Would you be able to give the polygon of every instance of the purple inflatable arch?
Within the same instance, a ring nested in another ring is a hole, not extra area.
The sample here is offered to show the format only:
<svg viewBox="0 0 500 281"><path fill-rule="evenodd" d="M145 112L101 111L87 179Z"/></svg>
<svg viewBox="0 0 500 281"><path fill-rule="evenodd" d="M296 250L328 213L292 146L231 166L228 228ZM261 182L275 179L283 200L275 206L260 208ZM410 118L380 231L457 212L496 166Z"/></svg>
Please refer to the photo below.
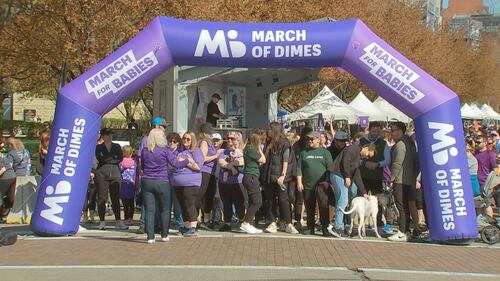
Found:
<svg viewBox="0 0 500 281"><path fill-rule="evenodd" d="M129 42L88 71L61 89L58 98L49 154L45 166L44 174L31 224L34 232L47 235L64 235L77 233L102 115L109 111L156 77L175 65L282 68L305 67L341 67L358 78L387 100L412 118L415 123L431 239L452 242L466 242L477 237L477 232L474 207L461 122L458 96L391 47L370 30L360 19L331 22L294 23L237 23L192 21L158 17Z"/></svg>

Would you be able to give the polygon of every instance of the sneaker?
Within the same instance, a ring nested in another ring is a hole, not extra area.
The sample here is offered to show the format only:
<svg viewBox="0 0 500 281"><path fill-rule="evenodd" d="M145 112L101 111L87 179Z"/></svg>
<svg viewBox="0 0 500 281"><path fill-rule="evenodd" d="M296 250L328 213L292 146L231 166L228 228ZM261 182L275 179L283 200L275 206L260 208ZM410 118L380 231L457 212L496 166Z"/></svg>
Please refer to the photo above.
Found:
<svg viewBox="0 0 500 281"><path fill-rule="evenodd" d="M285 231L288 233L293 234L297 234L299 233L295 227L294 228L293 224L290 223L286 226Z"/></svg>
<svg viewBox="0 0 500 281"><path fill-rule="evenodd" d="M190 228L189 228L187 232L183 233L183 236L186 237L194 237L198 236L198 230L194 227Z"/></svg>
<svg viewBox="0 0 500 281"><path fill-rule="evenodd" d="M139 226L138 231L137 229L136 234L144 234L145 232L144 226L140 225L142 226Z"/></svg>
<svg viewBox="0 0 500 281"><path fill-rule="evenodd" d="M390 224L386 224L383 228L383 232L389 234L393 233L393 226Z"/></svg>
<svg viewBox="0 0 500 281"><path fill-rule="evenodd" d="M391 236L387 238L390 241L403 242L407 242L408 240L408 236L404 233L403 233L398 230L398 232Z"/></svg>
<svg viewBox="0 0 500 281"><path fill-rule="evenodd" d="M149 244L154 244L155 243L155 239L148 239L147 242Z"/></svg>
<svg viewBox="0 0 500 281"><path fill-rule="evenodd" d="M81 223L88 223L89 220L87 212L84 212L82 216Z"/></svg>
<svg viewBox="0 0 500 281"><path fill-rule="evenodd" d="M331 237L333 236L330 232L327 227L322 227L322 236L325 237Z"/></svg>
<svg viewBox="0 0 500 281"><path fill-rule="evenodd" d="M78 232L87 231L87 228L84 227L80 225L79 226Z"/></svg>
<svg viewBox="0 0 500 281"><path fill-rule="evenodd" d="M231 226L229 224L225 224L218 230L221 232L231 232L232 230Z"/></svg>
<svg viewBox="0 0 500 281"><path fill-rule="evenodd" d="M276 222L272 222L265 230L266 233L277 233L277 229L278 231L277 227Z"/></svg>
<svg viewBox="0 0 500 281"><path fill-rule="evenodd" d="M115 228L117 230L126 230L130 228L122 222L124 221L118 221L117 223L116 221Z"/></svg>
<svg viewBox="0 0 500 281"><path fill-rule="evenodd" d="M179 227L177 234L179 236L183 236L189 229L184 226L180 226L182 227Z"/></svg>
<svg viewBox="0 0 500 281"><path fill-rule="evenodd" d="M168 236L166 237L162 237L161 240L163 242L168 242L170 240Z"/></svg>
<svg viewBox="0 0 500 281"><path fill-rule="evenodd" d="M212 230L208 224L204 222L202 222L198 224L197 228L199 229L208 230L208 231Z"/></svg>
<svg viewBox="0 0 500 281"><path fill-rule="evenodd" d="M335 229L333 225L330 224L327 228L326 230L331 234L331 236L338 238L340 238L342 237L342 233L345 231L341 229Z"/></svg>
<svg viewBox="0 0 500 281"><path fill-rule="evenodd" d="M252 225L250 225L253 229L256 235L257 234L263 233L263 230L259 229Z"/></svg>
<svg viewBox="0 0 500 281"><path fill-rule="evenodd" d="M240 227L240 229L248 234L255 234L257 233L255 227L254 227L250 224L246 222L243 222Z"/></svg>
<svg viewBox="0 0 500 281"><path fill-rule="evenodd" d="M302 233L303 231L303 224L301 222L297 221L296 223L295 221L295 227L298 232Z"/></svg>
<svg viewBox="0 0 500 281"><path fill-rule="evenodd" d="M101 221L99 224L99 225L98 229L101 230L105 230L106 229L106 225L105 221Z"/></svg>

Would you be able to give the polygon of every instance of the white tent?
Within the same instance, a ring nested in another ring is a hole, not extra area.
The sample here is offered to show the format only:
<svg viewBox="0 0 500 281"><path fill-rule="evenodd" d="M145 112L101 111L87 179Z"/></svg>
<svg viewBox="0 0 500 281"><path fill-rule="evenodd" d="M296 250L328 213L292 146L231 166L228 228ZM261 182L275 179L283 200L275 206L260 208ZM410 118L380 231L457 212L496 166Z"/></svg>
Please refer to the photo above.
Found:
<svg viewBox="0 0 500 281"><path fill-rule="evenodd" d="M379 109L381 111L385 113L386 117L386 121L394 121L396 120L407 123L411 121L411 118L410 118L391 104L381 97L378 97L373 103L373 105Z"/></svg>
<svg viewBox="0 0 500 281"><path fill-rule="evenodd" d="M487 119L498 120L500 120L500 114L498 113L490 106L486 104L483 104L480 109L482 109L481 110Z"/></svg>
<svg viewBox="0 0 500 281"><path fill-rule="evenodd" d="M386 121L387 119L386 114L384 113L375 106L373 104L364 94L363 92L359 92L357 96L349 103L350 106L360 111L366 115L364 116L368 116L370 121Z"/></svg>
<svg viewBox="0 0 500 281"><path fill-rule="evenodd" d="M471 106L466 103L461 107L460 112L461 110L461 118L466 119L472 119L476 120L483 119L482 117L482 113L481 115L477 115L479 114L471 108Z"/></svg>
<svg viewBox="0 0 500 281"><path fill-rule="evenodd" d="M470 107L475 113L479 118L476 119L485 119L486 116L480 108L479 110L479 107L475 104L471 104Z"/></svg>
<svg viewBox="0 0 500 281"><path fill-rule="evenodd" d="M289 121L309 119L314 118L321 112L323 116L328 121L333 115L335 120L347 120L351 124L357 123L358 119L358 116L364 116L365 114L353 108L339 98L326 86L308 103L308 104L296 111L285 116L284 119Z"/></svg>

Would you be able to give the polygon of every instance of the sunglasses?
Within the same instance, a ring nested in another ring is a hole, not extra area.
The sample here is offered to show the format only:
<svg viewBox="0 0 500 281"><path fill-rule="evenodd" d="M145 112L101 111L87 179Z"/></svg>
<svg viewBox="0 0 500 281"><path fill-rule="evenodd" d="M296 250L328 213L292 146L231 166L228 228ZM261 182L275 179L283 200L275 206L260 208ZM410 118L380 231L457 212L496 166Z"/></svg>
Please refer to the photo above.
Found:
<svg viewBox="0 0 500 281"><path fill-rule="evenodd" d="M235 138L233 137L229 137L226 139L231 140L235 140Z"/></svg>
<svg viewBox="0 0 500 281"><path fill-rule="evenodd" d="M178 143L178 141L176 140L171 139L173 140L169 140L169 143Z"/></svg>
<svg viewBox="0 0 500 281"><path fill-rule="evenodd" d="M191 141L191 138L187 137L183 137L183 140L187 140Z"/></svg>

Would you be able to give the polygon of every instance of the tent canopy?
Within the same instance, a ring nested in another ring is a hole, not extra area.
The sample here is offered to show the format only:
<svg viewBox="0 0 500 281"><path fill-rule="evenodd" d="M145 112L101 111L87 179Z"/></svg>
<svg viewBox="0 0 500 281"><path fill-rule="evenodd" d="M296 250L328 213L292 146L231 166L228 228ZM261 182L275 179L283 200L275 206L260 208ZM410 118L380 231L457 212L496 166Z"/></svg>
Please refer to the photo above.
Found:
<svg viewBox="0 0 500 281"><path fill-rule="evenodd" d="M382 97L378 97L373 103L373 105L379 109L380 111L384 112L387 119L386 121L399 121L407 123L411 121L411 118L410 118L384 99Z"/></svg>
<svg viewBox="0 0 500 281"><path fill-rule="evenodd" d="M350 106L338 97L326 86L308 103L308 104L296 111L283 117L287 120L291 121L315 118L320 112L326 120L330 119L334 116L334 120L347 120L351 124L358 123L358 116L365 116L365 114L358 110Z"/></svg>
<svg viewBox="0 0 500 281"><path fill-rule="evenodd" d="M470 107L475 113L479 118L476 119L485 119L487 117L479 107L475 104L471 104Z"/></svg>
<svg viewBox="0 0 500 281"><path fill-rule="evenodd" d="M480 108L484 115L486 119L499 120L500 120L500 114L498 113L490 106L486 104L483 104Z"/></svg>
<svg viewBox="0 0 500 281"><path fill-rule="evenodd" d="M461 117L464 119L471 119L478 120L483 119L482 114L480 115L475 111L473 110L469 104L465 103L461 108L460 110L461 112Z"/></svg>
<svg viewBox="0 0 500 281"><path fill-rule="evenodd" d="M370 121L386 121L387 119L387 114L386 114L380 110L365 96L363 92L360 91L356 97L349 103L350 106L360 111L366 115L364 116L368 116Z"/></svg>

